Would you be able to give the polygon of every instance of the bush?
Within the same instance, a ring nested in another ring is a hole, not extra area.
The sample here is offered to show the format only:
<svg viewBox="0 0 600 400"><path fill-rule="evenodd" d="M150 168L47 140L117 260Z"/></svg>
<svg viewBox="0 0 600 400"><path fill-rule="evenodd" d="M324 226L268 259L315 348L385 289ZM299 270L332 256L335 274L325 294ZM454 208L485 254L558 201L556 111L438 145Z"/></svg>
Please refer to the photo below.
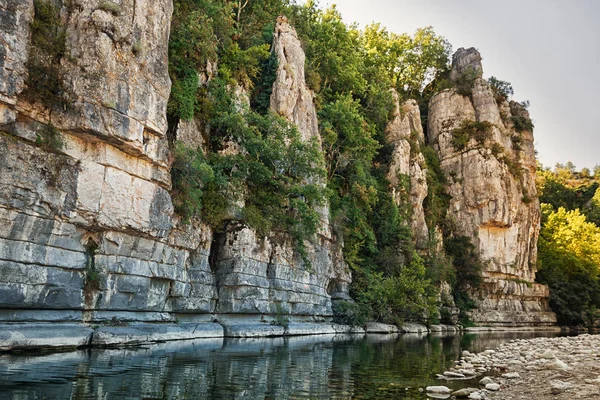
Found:
<svg viewBox="0 0 600 400"><path fill-rule="evenodd" d="M333 303L334 322L346 325L358 326L362 327L367 323L370 318L370 312L367 305L350 301L337 301Z"/></svg>
<svg viewBox="0 0 600 400"><path fill-rule="evenodd" d="M50 123L42 126L36 133L36 144L44 149L48 151L58 151L63 149L64 143L60 134L60 133L53 124Z"/></svg>
<svg viewBox="0 0 600 400"><path fill-rule="evenodd" d="M487 80L490 86L495 95L496 102L499 104L504 101L507 101L514 93L513 87L509 82L500 80L492 76Z"/></svg>
<svg viewBox="0 0 600 400"><path fill-rule="evenodd" d="M387 276L381 272L369 271L357 277L357 286L362 289L355 292L357 302L366 306L369 311L369 315L373 320L392 323L399 319L417 321L428 323L436 317L438 306L436 295L436 289L426 277L425 267L423 261L417 254L413 252L412 260L400 266L396 274Z"/></svg>
<svg viewBox="0 0 600 400"><path fill-rule="evenodd" d="M31 45L29 57L26 64L28 71L28 75L25 81L26 88L22 92L22 97L31 102L39 101L45 106L51 109L69 109L69 95L64 85L60 67L60 60L65 55L66 47L66 28L62 26L60 19L60 6L54 6L52 2L48 2L41 0L34 0L34 17L31 27Z"/></svg>
<svg viewBox="0 0 600 400"><path fill-rule="evenodd" d="M446 189L447 179L441 167L439 158L435 150L429 146L421 146L421 150L426 162L427 170L426 178L428 187L428 194L424 201L424 208L426 223L429 229L430 235L432 237L437 225L443 223L446 217L447 211L449 204L450 197Z"/></svg>
<svg viewBox="0 0 600 400"><path fill-rule="evenodd" d="M289 326L290 321L289 314L284 312L282 307L279 303L275 306L277 307L277 312L274 319L272 320L270 324L273 325L280 326L287 330Z"/></svg>
<svg viewBox="0 0 600 400"><path fill-rule="evenodd" d="M215 175L213 170L200 149L192 149L185 147L182 143L177 143L174 152L174 160L171 171L173 186L173 199L176 212L187 222L194 216L200 215L203 207L203 193L209 183L214 182Z"/></svg>
<svg viewBox="0 0 600 400"><path fill-rule="evenodd" d="M472 324L469 319L467 311L476 307L475 302L471 299L471 294L477 292L480 288L483 281L481 273L485 267L469 237L463 236L456 236L450 237L444 239L444 248L447 254L451 257L455 272L454 280L450 282L454 299L457 306L460 310L459 319L463 325L468 326Z"/></svg>
<svg viewBox="0 0 600 400"><path fill-rule="evenodd" d="M469 97L472 96L472 92L474 84L476 80L479 76L479 71L472 67L468 67L463 70L462 74L458 77L454 83L455 88L457 93L463 96Z"/></svg>
<svg viewBox="0 0 600 400"><path fill-rule="evenodd" d="M118 4L108 1L103 1L99 4L98 9L112 14L115 16L119 16L121 13L121 6Z"/></svg>
<svg viewBox="0 0 600 400"><path fill-rule="evenodd" d="M463 120L459 126L453 130L451 144L457 150L464 150L467 146L471 139L475 139L479 144L483 144L486 138L491 132L493 125L486 121L479 122L468 120Z"/></svg>
<svg viewBox="0 0 600 400"><path fill-rule="evenodd" d="M532 132L534 128L534 125L527 111L529 104L528 102L516 103L518 102L511 101L510 104L511 115L511 120L513 124L516 131L520 133L525 131Z"/></svg>

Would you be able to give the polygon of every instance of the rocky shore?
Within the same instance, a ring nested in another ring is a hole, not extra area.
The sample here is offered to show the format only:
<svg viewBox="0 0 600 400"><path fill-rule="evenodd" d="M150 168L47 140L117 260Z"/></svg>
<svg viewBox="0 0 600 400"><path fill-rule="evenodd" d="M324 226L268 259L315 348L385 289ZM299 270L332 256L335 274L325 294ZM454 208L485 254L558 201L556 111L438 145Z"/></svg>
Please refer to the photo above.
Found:
<svg viewBox="0 0 600 400"><path fill-rule="evenodd" d="M517 339L501 345L495 350L489 349L476 354L464 351L461 358L452 369L438 376L442 380L465 379L476 379L479 383L478 387L462 389L452 393L444 386L427 387L427 391L432 397L439 398L500 399L518 400L523 399L531 400L556 399L600 399L600 335L583 334L578 336L549 338ZM487 375L480 380L480 375Z"/></svg>

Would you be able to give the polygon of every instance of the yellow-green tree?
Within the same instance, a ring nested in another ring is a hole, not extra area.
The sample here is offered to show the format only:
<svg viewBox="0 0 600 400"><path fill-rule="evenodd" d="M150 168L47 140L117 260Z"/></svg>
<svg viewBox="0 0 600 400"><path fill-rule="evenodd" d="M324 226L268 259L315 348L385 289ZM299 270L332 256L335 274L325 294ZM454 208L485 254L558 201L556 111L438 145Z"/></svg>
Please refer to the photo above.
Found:
<svg viewBox="0 0 600 400"><path fill-rule="evenodd" d="M579 210L568 211L561 206L555 211L550 204L542 204L542 227L538 244L539 271L538 276L539 281L550 286L551 296L551 306L557 314L559 323L568 325L591 324L597 316L597 311L600 306L600 228L594 224L587 221L585 215L581 214Z"/></svg>

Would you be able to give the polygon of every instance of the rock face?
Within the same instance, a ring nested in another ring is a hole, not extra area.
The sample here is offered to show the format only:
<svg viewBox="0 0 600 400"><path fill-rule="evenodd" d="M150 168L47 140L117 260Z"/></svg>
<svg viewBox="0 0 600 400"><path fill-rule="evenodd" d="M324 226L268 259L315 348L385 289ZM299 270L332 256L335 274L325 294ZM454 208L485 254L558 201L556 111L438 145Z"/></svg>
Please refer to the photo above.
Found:
<svg viewBox="0 0 600 400"><path fill-rule="evenodd" d="M0 188L0 321L129 321L166 322L181 318L191 323L241 315L258 317L283 313L318 322L332 316L332 301L347 300L351 275L342 255L342 244L330 229L328 205L319 208L320 224L317 236L306 243L308 264L299 256L289 238L277 233L264 238L248 227L232 221L224 232L216 233L200 220L181 225L172 205L166 110L170 89L167 54L172 1L127 0L116 3L77 0L63 4L58 15L65 32L65 51L57 65L71 107L58 107L24 94L36 90L27 86L34 14L33 0L16 0L0 4ZM534 183L535 164L532 132L516 132L510 118L517 106L497 101L487 83L478 77L470 99L448 89L430 100L429 140L439 152L443 168L452 179L449 190L453 198L449 212L456 224L456 233L470 237L487 263L484 290L473 320L483 324L549 324L556 321L547 306L548 289L533 283L539 215ZM413 100L400 104L396 96L395 112L385 134L394 148L388 178L397 204L410 204L410 225L418 247L425 248L429 238L422 205L427 193L425 162L419 149L424 140L418 106ZM276 24L272 50L279 62L270 102L272 110L296 124L303 139L321 142L313 95L304 82L304 53L294 29L281 17ZM493 126L482 144L473 139L460 151L452 145L452 134L463 120L487 121ZM208 132L203 121L180 122L176 135L188 145L204 148ZM460 50L454 58L453 79L472 69L481 76L480 56L475 50ZM200 80L204 85L215 72L212 63ZM248 101L244 92L237 90L239 102ZM233 322L226 324L230 331L240 327ZM282 331L283 327L270 327L264 331ZM241 151L233 144L225 151Z"/></svg>
<svg viewBox="0 0 600 400"><path fill-rule="evenodd" d="M276 82L274 83L270 101L271 109L296 124L303 139L308 140L314 138L320 140L316 110L313 103L313 95L306 85L304 78L305 54L295 31L287 22L285 17L279 17L275 30L272 50L277 56L279 64L276 74Z"/></svg>
<svg viewBox="0 0 600 400"><path fill-rule="evenodd" d="M484 325L542 325L555 323L555 317L548 307L548 287L534 283L540 214L535 185L535 160L532 131L517 132L512 121L512 112L527 112L516 104L509 105L506 100L497 101L493 91L485 80L476 77L470 97L459 95L455 89L444 90L433 97L429 105L429 141L438 152L443 169L449 178L448 190L452 198L448 212L451 220L455 222L455 234L470 237L485 264L483 292L478 295L478 309L473 312L472 318L476 323ZM477 71L482 71L479 54L473 49L460 49L453 58L453 78L458 79L467 66ZM483 137L470 136L467 144L457 144L455 137L460 128L464 128L466 122L489 123Z"/></svg>
<svg viewBox="0 0 600 400"><path fill-rule="evenodd" d="M126 0L111 7L91 1L79 0L60 9L61 20L66 30L66 55L59 62L72 106L69 110L45 107L41 102L26 100L22 94L27 81L30 24L34 17L34 2L25 0L0 4L0 30L5 43L0 49L0 290L0 321L107 321L114 317L124 321L174 321L175 317L211 321L215 314L274 314L280 312L318 319L332 315L331 298L348 298L349 273L329 226L327 211L322 209L323 222L318 238L307 246L313 269L306 268L284 238L262 238L246 227L233 224L227 232L217 235L199 220L185 226L179 223L171 202L166 106L170 91L167 54L172 3L168 0L153 2ZM304 53L293 29L283 22L277 25L274 48L281 60L273 96L273 108L298 125L304 139L319 138L312 95L303 82ZM194 121L181 125L178 134L190 144L203 145L204 128ZM62 143L47 145L39 139L47 133Z"/></svg>
<svg viewBox="0 0 600 400"><path fill-rule="evenodd" d="M3 308L24 309L65 310L51 314L25 312L28 319L100 318L104 311L144 312L139 318L163 319L179 298L190 293L189 250L172 246L173 208L169 193L170 177L165 133L167 128L165 112L170 86L167 70L167 40L172 6L170 1L148 2L124 1L117 12L105 12L94 2L79 1L59 10L66 32L66 55L60 65L72 105L68 110L48 108L41 103L25 101L22 97L28 71L29 27L34 15L33 1L14 1L2 13L2 33L12 45L4 48L10 54L0 59L0 73L6 83L0 90L0 144L3 156L0 161L1 192L0 197L0 266L3 278L0 284L0 303ZM40 138L46 131L61 139L59 145L40 145ZM7 319L18 318L16 310ZM140 47L140 52L131 51L134 45Z"/></svg>
<svg viewBox="0 0 600 400"><path fill-rule="evenodd" d="M317 237L306 244L310 266L305 264L289 239L280 235L269 237L260 237L249 227L231 225L218 241L216 259L219 293L217 313L254 313L328 316L332 314L332 299L348 299L349 271L343 260L340 246L333 236L329 223L328 206L319 209L321 223ZM304 82L304 63L305 57L295 30L281 17L275 28L272 51L277 55L279 62L270 102L273 110L295 124L304 140L316 139L320 143L316 113L313 103L313 95Z"/></svg>
<svg viewBox="0 0 600 400"><path fill-rule="evenodd" d="M424 157L419 148L424 142L424 135L418 105L415 100L409 100L400 105L397 93L393 91L394 104L393 117L386 130L386 138L393 147L392 158L387 176L394 200L398 206L405 207L404 205L409 204L410 226L414 236L417 248L425 248L429 240L429 232L425 220L423 202L428 192L426 177L426 167Z"/></svg>

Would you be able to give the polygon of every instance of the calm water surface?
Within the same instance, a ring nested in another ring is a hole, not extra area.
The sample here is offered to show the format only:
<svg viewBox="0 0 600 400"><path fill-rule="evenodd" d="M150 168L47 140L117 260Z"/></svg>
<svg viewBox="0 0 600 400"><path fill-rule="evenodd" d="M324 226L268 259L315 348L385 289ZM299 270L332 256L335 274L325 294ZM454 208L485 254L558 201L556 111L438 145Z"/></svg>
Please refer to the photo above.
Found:
<svg viewBox="0 0 600 400"><path fill-rule="evenodd" d="M512 339L540 336L540 333L480 333L451 336L395 335L334 335L276 338L246 339L209 339L164 343L141 348L92 350L42 355L30 354L0 354L0 399L28 400L33 399L284 399L366 398L421 399L428 398L417 389L434 384L442 384L456 388L473 385L470 381L439 382L434 377L453 365L462 350L481 351Z"/></svg>

